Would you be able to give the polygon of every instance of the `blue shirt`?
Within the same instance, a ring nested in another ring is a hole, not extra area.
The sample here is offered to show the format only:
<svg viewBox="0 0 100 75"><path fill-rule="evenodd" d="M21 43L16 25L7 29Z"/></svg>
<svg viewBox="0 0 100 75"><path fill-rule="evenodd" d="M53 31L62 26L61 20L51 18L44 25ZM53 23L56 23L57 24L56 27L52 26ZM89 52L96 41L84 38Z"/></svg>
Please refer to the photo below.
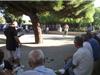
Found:
<svg viewBox="0 0 100 75"><path fill-rule="evenodd" d="M91 44L93 51L93 53L94 61L99 60L100 60L100 47L99 43L96 39L92 38L87 41Z"/></svg>
<svg viewBox="0 0 100 75"><path fill-rule="evenodd" d="M43 66L39 66L33 69L34 70L29 70L22 73L22 75L56 75L54 71L51 69L47 68Z"/></svg>

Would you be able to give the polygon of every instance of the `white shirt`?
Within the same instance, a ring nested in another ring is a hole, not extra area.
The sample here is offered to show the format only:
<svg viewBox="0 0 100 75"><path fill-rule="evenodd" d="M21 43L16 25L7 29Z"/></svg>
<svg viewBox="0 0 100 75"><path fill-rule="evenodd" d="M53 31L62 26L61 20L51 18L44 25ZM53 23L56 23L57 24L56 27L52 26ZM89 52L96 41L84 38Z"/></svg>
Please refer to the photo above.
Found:
<svg viewBox="0 0 100 75"><path fill-rule="evenodd" d="M21 74L23 75L56 75L53 70L50 69L43 66L39 66L35 68L36 69L26 71Z"/></svg>
<svg viewBox="0 0 100 75"><path fill-rule="evenodd" d="M72 60L73 65L77 66L73 69L74 74L77 75L91 75L93 68L93 55L92 57L91 52L88 48L82 47L78 49L73 56L73 62Z"/></svg>

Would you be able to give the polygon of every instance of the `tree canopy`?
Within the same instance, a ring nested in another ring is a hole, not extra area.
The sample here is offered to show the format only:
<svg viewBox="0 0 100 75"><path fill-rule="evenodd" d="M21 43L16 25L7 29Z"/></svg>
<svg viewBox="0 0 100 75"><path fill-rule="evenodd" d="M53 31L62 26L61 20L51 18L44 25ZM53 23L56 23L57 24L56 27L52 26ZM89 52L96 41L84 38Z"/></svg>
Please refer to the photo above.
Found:
<svg viewBox="0 0 100 75"><path fill-rule="evenodd" d="M34 14L34 13L38 13L38 14L47 11L45 12L49 11L54 14L56 13L56 15L63 17L67 17L76 18L85 17L87 18L88 16L92 16L92 14L89 15L89 11L92 12L93 12L94 8L93 10L93 5L92 1L76 0L66 1L60 0L62 1L4 1L0 2L0 6L5 8L3 9L6 9L6 12L8 12L12 13L16 15L22 15L23 13L27 15L30 15L30 12Z"/></svg>
<svg viewBox="0 0 100 75"><path fill-rule="evenodd" d="M98 29L100 25L100 7L99 7L95 8L95 10L94 21L93 23Z"/></svg>
<svg viewBox="0 0 100 75"><path fill-rule="evenodd" d="M5 13L9 13L7 12L14 14L15 16L19 16L23 14L24 14L28 15L31 19L32 22L35 35L35 38L38 39L38 40L36 40L34 40L38 42L36 43L40 42L38 41L40 38L39 38L41 33L41 30L39 22L39 18L37 17L41 16L39 15L45 13L43 18L43 16L42 15L42 19L45 18L43 19L48 18L54 18L52 19L45 20L47 21L45 22L49 21L53 22L53 21L57 22L56 21L66 22L66 23L70 21L71 22L75 22L73 21L80 23L87 22L85 23L89 22L87 23L93 22L94 9L93 5L93 1L91 0L70 0L66 1L62 0L54 1L43 1L39 0L41 1L1 1L0 4L0 9L5 11L3 12ZM46 13L47 12L49 13ZM58 17L55 17L56 16Z"/></svg>

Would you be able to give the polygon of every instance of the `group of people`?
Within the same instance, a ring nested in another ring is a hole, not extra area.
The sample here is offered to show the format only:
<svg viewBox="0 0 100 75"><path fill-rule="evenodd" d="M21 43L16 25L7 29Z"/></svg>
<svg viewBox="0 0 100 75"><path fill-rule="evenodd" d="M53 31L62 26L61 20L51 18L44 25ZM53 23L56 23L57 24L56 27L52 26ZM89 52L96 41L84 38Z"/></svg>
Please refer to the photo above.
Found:
<svg viewBox="0 0 100 75"><path fill-rule="evenodd" d="M41 75L39 74L44 75L56 75L53 70L50 69L45 67L44 65L45 59L43 58L45 58L43 53L42 50L32 50L29 54L29 64L32 69L28 71L24 72L23 67L20 62L20 56L17 52L17 50L21 45L19 38L17 34L17 32L16 28L17 24L16 21L12 21L9 25L9 26L6 27L4 31L4 33L6 37L6 47L9 53L8 55L8 57L9 55L8 60L4 60L4 54L3 50L0 50L0 75L30 75L28 74L33 75Z"/></svg>
<svg viewBox="0 0 100 75"><path fill-rule="evenodd" d="M0 52L0 75L56 75L54 71L51 69L45 67L44 65L45 61L45 57L43 52L41 51L43 50L38 50L40 49L36 50L33 50L29 52L28 59L29 66L31 67L31 70L25 71L20 67L16 66L18 67L16 69L14 63L12 63L9 61L5 61L4 58L4 53L1 49Z"/></svg>
<svg viewBox="0 0 100 75"><path fill-rule="evenodd" d="M31 70L24 71L23 68L23 67L20 62L20 54L16 52L21 45L19 38L17 34L16 26L17 26L16 22L14 21L12 21L7 27L4 31L4 33L7 39L6 40L6 47L9 52L9 57L8 57L9 59L8 60L4 60L4 54L3 50L0 50L0 75L56 75L55 71L54 71L51 69L47 68L44 66L45 62L45 57L43 51L39 49L37 50L33 50L29 52L28 59L28 63L31 68ZM100 58L100 33L98 33L92 34L91 32L87 32L87 33L80 36L76 36L74 39L74 44L77 49L77 50L73 55L73 56L68 59L65 64L63 70L64 70L62 74L63 75L91 75L93 70L94 64L94 62L99 60Z"/></svg>
<svg viewBox="0 0 100 75"><path fill-rule="evenodd" d="M66 64L65 62L65 67L63 68L65 72L63 72L63 75L92 75L92 74L94 67L94 63L99 61L100 59L100 32L96 33L87 32L86 34L83 34L79 36L76 36L74 40L74 44L77 49L77 50L69 60L67 60Z"/></svg>
<svg viewBox="0 0 100 75"><path fill-rule="evenodd" d="M63 34L64 36L68 34L69 29L69 25L67 24L66 23L63 27L59 24L53 26L56 26L56 28L58 32L62 32L63 30ZM43 29L42 27L43 32L48 33L49 32L51 28L49 26L43 25Z"/></svg>
<svg viewBox="0 0 100 75"><path fill-rule="evenodd" d="M7 57L8 55L8 59L6 63L4 59L4 54L2 50L0 50L1 54L1 60L0 58L1 62L0 60L0 65L4 65L2 67L3 72L5 72L5 69L6 71L7 69L6 75L11 75L11 72L13 69L14 71L12 72L16 71L14 72L18 71L16 70L20 65L21 67L20 62L20 53L19 55L18 50L21 44L18 36L19 36L16 27L17 29L17 25L18 26L16 21L11 21L13 22L9 23L9 25L5 27L4 32L4 33L6 37L6 47L8 51L7 53L8 53ZM10 74L7 73L8 71Z"/></svg>
<svg viewBox="0 0 100 75"><path fill-rule="evenodd" d="M16 21L13 21L9 24L10 25L5 28L4 33L6 37L6 47L9 53L8 54L8 60L4 60L4 54L3 50L0 50L0 75L30 75L28 74L33 75L56 75L54 71L51 69L47 68L44 66L45 60L44 54L43 54L42 50L32 50L29 54L29 60L28 58L29 62L28 60L29 65L32 69L28 71L25 71L24 73L23 65L21 65L20 60L21 56L19 52L18 51L19 47L21 47L21 44L19 39L18 34L16 27L17 25Z"/></svg>

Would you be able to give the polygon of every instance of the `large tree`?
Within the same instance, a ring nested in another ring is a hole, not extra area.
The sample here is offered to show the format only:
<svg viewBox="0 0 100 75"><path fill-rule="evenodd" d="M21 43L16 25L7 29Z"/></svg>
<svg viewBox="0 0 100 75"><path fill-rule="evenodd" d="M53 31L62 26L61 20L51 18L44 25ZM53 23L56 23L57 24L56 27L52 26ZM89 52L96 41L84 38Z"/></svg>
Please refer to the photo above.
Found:
<svg viewBox="0 0 100 75"><path fill-rule="evenodd" d="M96 12L95 12L93 25L95 25L98 30L100 27L100 7L95 8Z"/></svg>
<svg viewBox="0 0 100 75"><path fill-rule="evenodd" d="M35 43L39 43L42 42L42 32L40 26L38 15L39 13L47 11L52 11L53 10L53 6L54 2L50 2L46 1L45 2L37 1L39 2L29 1L30 2L26 1L21 1L23 2L19 1L6 1L4 2L0 2L0 6L4 8L1 9L5 9L5 12L9 12L17 16L19 16L23 14L24 14L28 15L31 19L31 21L33 25L34 32L35 36Z"/></svg>
<svg viewBox="0 0 100 75"><path fill-rule="evenodd" d="M91 1L84 2L86 1L82 0L78 1L80 0L74 0L66 1L60 0L58 1L4 1L0 2L0 7L2 7L2 10L4 8L6 12L9 12L17 16L24 14L28 15L31 19L33 26L35 37L35 43L39 43L42 42L42 32L40 26L39 17L38 19L39 14L44 13L42 12L46 12L48 11L53 14L59 15L59 17L63 18L61 17L65 17L80 18L84 16L86 12L85 11L89 6L91 3Z"/></svg>

